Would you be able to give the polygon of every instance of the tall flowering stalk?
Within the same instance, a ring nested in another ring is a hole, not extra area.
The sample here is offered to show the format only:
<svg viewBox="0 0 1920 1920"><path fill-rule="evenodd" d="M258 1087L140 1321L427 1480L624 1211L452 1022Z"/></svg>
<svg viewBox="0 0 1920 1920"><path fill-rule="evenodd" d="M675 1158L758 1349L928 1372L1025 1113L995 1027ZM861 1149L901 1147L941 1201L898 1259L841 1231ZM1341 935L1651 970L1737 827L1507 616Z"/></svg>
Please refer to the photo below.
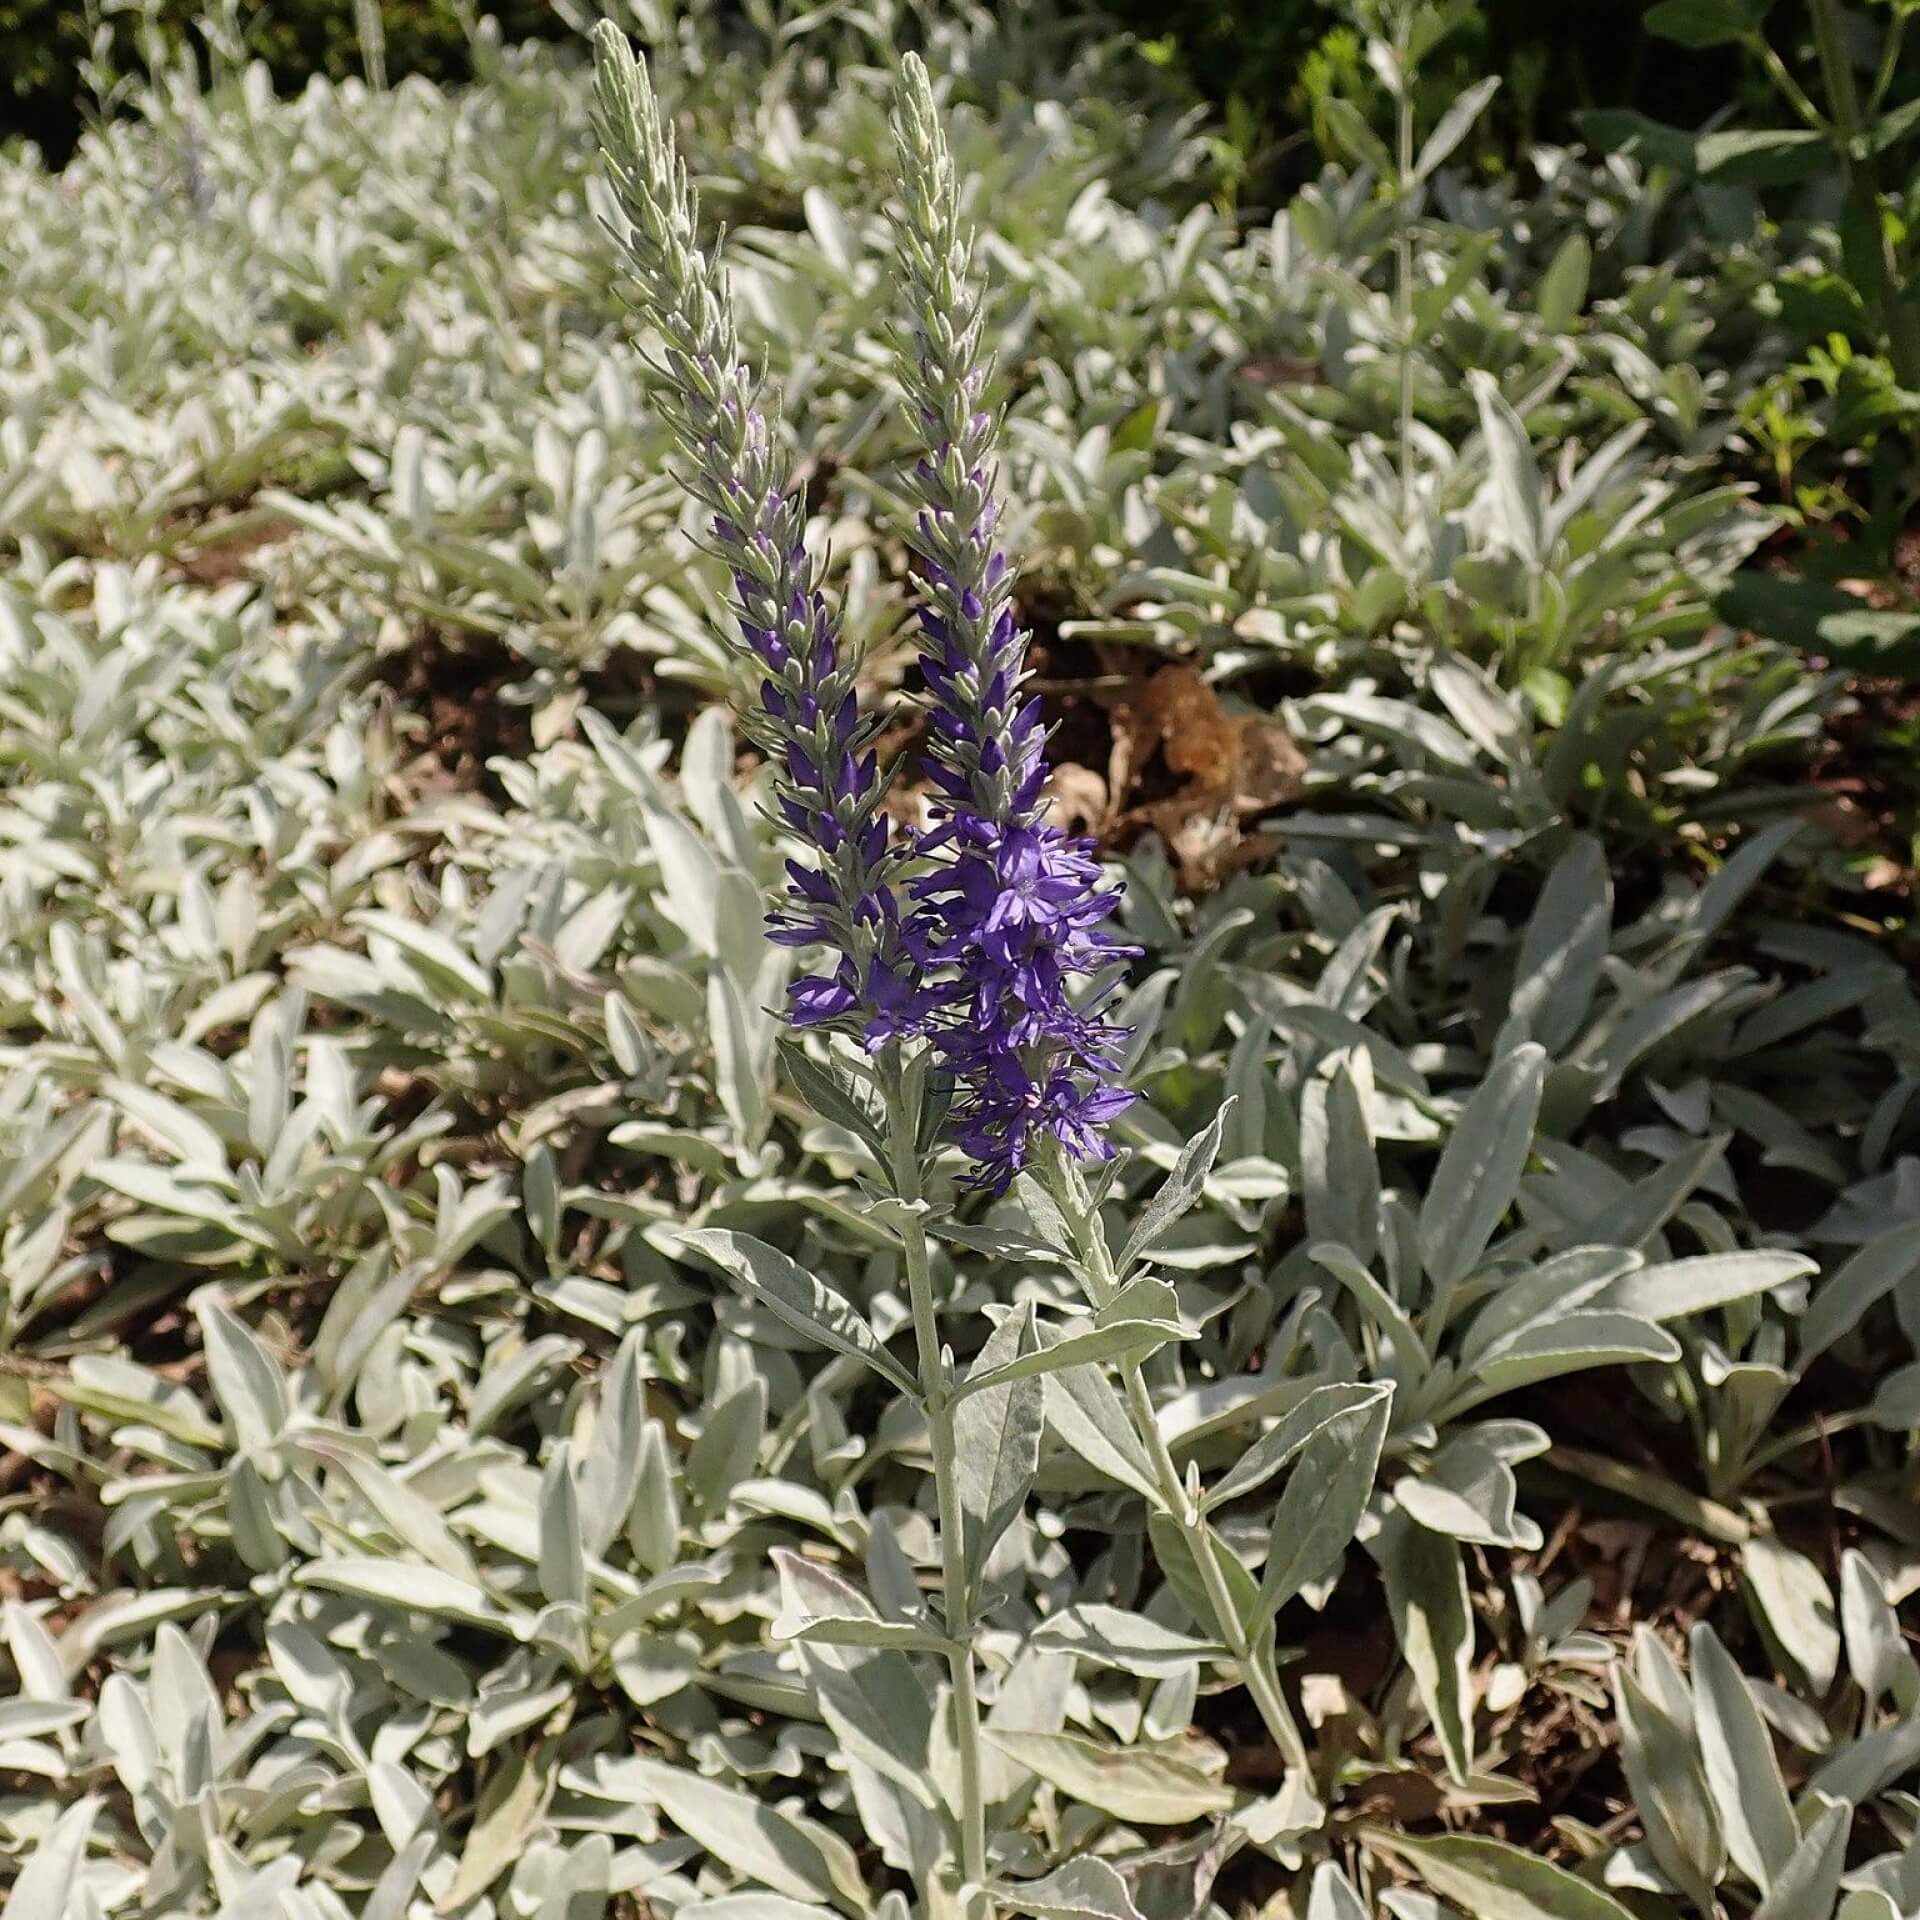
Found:
<svg viewBox="0 0 1920 1920"><path fill-rule="evenodd" d="M996 425L984 402L989 372L982 347L984 299L974 280L954 168L923 63L908 54L897 86L892 123L900 192L894 223L906 317L897 334L897 365L910 427L925 447L910 476L920 504L913 535L928 595L920 619L935 805L918 850L934 864L912 884L918 910L908 922L908 944L941 981L939 1005L927 1028L934 1055L952 1085L949 1132L973 1163L973 1183L998 1191L1037 1154L1060 1162L1111 1157L1103 1128L1132 1102L1114 1068L1122 1031L1073 997L1078 982L1126 953L1103 930L1118 896L1103 889L1092 852L1045 823L1046 738L1038 699L1027 691L1027 641L1012 603L1012 570L997 537L1001 509L990 468Z"/></svg>
<svg viewBox="0 0 1920 1920"><path fill-rule="evenodd" d="M902 199L895 225L911 323L898 340L899 373L911 420L929 449L913 470L929 605L921 616L940 822L921 847L944 861L914 886L922 907L908 934L916 948L956 970L961 1017L934 1027L934 1044L955 1080L959 1136L988 1185L1000 1186L1031 1157L1045 1174L1073 1241L1076 1269L1093 1308L1106 1310L1122 1287L1097 1212L1075 1162L1110 1155L1100 1129L1131 1101L1112 1070L1119 1030L1070 998L1070 984L1123 953L1101 929L1116 898L1100 890L1091 853L1044 823L1040 805L1047 760L1037 701L1024 694L1026 640L1013 613L1009 567L995 536L1000 512L990 473L995 421L982 403L988 376L981 348L983 295L971 277L969 236L961 223L957 179L924 65L908 54L896 96L893 124ZM1271 1637L1241 1617L1218 1543L1171 1455L1137 1354L1120 1360L1130 1411L1155 1475L1161 1505L1183 1534L1223 1643L1233 1655L1280 1751L1306 1777L1310 1759L1274 1669Z"/></svg>
<svg viewBox="0 0 1920 1920"><path fill-rule="evenodd" d="M800 977L790 985L790 1012L797 1025L847 1025L877 1046L919 1024L925 997L909 984L912 961L901 942L899 872L904 849L894 842L873 741L882 721L858 708L854 663L841 646L804 539L805 501L789 487L759 378L741 355L730 295L722 271L696 243L696 199L644 68L611 26L596 36L598 131L624 221L614 229L633 283L635 304L662 335L662 357L653 397L680 442L689 487L710 511L709 540L731 569L740 634L759 685L747 720L775 766L779 814L794 838L817 853L816 866L790 860L788 898L770 920L771 937L794 946L826 945L837 957L833 972Z"/></svg>
<svg viewBox="0 0 1920 1920"><path fill-rule="evenodd" d="M973 1657L975 1587L965 1559L965 1518L957 1464L955 1380L939 1334L918 1152L918 1094L927 1076L910 1070L905 1049L952 997L926 985L927 951L904 882L905 849L891 835L873 743L879 720L859 710L854 681L804 544L802 501L783 484L761 384L741 357L729 294L720 270L697 246L694 197L643 67L610 24L595 36L600 135L625 222L615 227L642 308L665 342L655 396L678 436L692 488L712 513L711 536L732 569L741 637L760 687L755 727L775 760L780 818L794 838L819 852L817 868L789 861L789 896L770 924L771 937L801 946L825 945L836 957L832 970L796 982L789 1012L797 1025L830 1024L856 1032L874 1058L872 1078L884 1097L893 1204L883 1215L900 1240L918 1351L918 1397L927 1419L940 1529L943 1603L957 1765L957 1874L970 1920L990 1915L981 1739ZM707 1234L694 1242L726 1265L785 1259L744 1236Z"/></svg>
<svg viewBox="0 0 1920 1920"><path fill-rule="evenodd" d="M996 423L983 401L989 372L982 349L983 297L971 274L970 239L960 219L957 179L923 64L907 55L892 116L901 197L894 221L907 318L897 337L897 364L911 426L927 448L911 472L920 507L914 534L928 592L921 623L936 807L919 849L936 863L913 887L920 910L909 927L909 944L948 981L932 1040L954 1084L953 1135L975 1164L977 1183L996 1188L1051 1142L1079 1160L1110 1157L1102 1129L1132 1101L1113 1070L1120 1030L1075 1000L1076 983L1125 953L1102 929L1118 898L1102 888L1091 850L1044 822L1045 740L1038 699L1027 690L1026 635L1018 626L990 464Z"/></svg>

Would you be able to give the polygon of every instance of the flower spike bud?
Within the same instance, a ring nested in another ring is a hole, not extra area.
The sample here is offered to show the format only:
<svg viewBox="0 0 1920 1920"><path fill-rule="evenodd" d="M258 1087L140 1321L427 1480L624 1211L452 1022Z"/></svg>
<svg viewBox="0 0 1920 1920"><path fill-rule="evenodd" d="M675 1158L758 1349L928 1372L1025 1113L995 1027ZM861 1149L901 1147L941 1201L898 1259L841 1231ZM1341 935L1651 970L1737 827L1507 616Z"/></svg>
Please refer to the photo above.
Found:
<svg viewBox="0 0 1920 1920"><path fill-rule="evenodd" d="M632 282L631 302L661 337L652 395L680 446L684 478L708 513L708 545L730 568L742 650L760 685L744 716L775 770L778 816L790 834L813 852L816 868L791 863L787 901L770 917L770 937L795 946L826 945L837 956L830 973L800 977L790 988L789 1014L797 1025L844 1025L875 1046L922 1027L932 1005L904 945L898 881L907 850L892 831L874 741L881 722L858 709L854 662L842 645L805 541L805 510L774 426L778 404L742 356L729 288L720 267L698 244L697 200L645 68L618 31L603 21L594 35L598 129L620 217L608 223Z"/></svg>

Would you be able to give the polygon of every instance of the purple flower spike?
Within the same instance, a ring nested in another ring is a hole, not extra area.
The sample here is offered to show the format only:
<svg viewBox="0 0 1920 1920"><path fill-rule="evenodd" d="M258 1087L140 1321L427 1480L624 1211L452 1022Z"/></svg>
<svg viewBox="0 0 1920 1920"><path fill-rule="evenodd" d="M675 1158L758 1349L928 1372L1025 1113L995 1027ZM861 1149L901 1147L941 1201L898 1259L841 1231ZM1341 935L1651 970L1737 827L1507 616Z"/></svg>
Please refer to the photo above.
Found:
<svg viewBox="0 0 1920 1920"><path fill-rule="evenodd" d="M1000 517L989 469L995 422L981 404L989 375L980 350L984 301L970 274L969 241L961 225L955 175L923 67L908 61L893 124L903 195L894 223L912 322L897 343L908 421L932 446L909 475L921 503L915 541L928 593L920 624L937 804L919 850L939 862L912 885L916 910L905 934L910 953L954 983L931 1038L955 1084L949 1131L975 1164L974 1183L998 1191L1050 1139L1080 1161L1110 1157L1103 1130L1134 1098L1118 1082L1118 1054L1126 1035L1073 992L1089 976L1131 953L1103 930L1119 896L1102 888L1093 849L1043 822L1047 743L1037 698L1025 694L1026 640L1012 607L1012 569L993 536Z"/></svg>

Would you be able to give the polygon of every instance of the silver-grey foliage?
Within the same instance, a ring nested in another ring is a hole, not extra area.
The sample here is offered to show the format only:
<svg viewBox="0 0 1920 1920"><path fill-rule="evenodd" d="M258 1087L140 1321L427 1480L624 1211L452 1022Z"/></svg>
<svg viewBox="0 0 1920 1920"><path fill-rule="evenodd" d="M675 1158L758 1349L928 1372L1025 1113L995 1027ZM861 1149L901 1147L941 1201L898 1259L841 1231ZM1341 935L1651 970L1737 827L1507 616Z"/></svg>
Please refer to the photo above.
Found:
<svg viewBox="0 0 1920 1920"><path fill-rule="evenodd" d="M1272 849L1229 793L1144 821L1109 794L1134 943L1127 1160L1091 1187L1030 1177L984 1208L933 1163L918 1203L883 1202L885 1135L837 1044L780 1042L787 959L760 931L781 861L726 713L730 580L670 467L685 442L627 336L581 64L482 43L479 84L271 93L261 71L164 72L57 177L15 154L0 172L0 1745L8 1920L134 1915L477 1920L909 1920L952 1893L954 1576L978 1690L987 1873L1003 1913L1217 1920L1277 1886L1306 1919L1727 1913L1741 1920L1910 1920L1920 1912L1911 1439L1920 1418L1920 1003L1888 943L1826 911L1840 855L1785 817L1841 685L1709 612L1767 517L1713 474L1754 374L1718 340L1781 261L1651 193L1632 165L1551 153L1499 186L1438 166L1392 194L1337 168L1252 225L1213 204L1204 143L1123 52L953 10L925 38L989 288L980 335L1006 386L1002 485L1029 596L1117 682L1180 650L1239 724L1273 721L1303 758ZM704 12L640 21L737 312L738 362L768 370L842 635L884 698L906 606L888 337L891 10L726 57ZM1576 1504L1687 1543L1712 1604L1681 1647L1601 1610L1559 1527ZM1491 1837L1545 1713L1616 1729L1624 1824L1559 1826L1553 1861ZM958 1566L936 1528L912 1260L948 1349ZM1417 1774L1450 1821L1397 1832L1371 1819L1382 1777ZM1337 1673L1327 1616L1377 1638L1378 1682Z"/></svg>

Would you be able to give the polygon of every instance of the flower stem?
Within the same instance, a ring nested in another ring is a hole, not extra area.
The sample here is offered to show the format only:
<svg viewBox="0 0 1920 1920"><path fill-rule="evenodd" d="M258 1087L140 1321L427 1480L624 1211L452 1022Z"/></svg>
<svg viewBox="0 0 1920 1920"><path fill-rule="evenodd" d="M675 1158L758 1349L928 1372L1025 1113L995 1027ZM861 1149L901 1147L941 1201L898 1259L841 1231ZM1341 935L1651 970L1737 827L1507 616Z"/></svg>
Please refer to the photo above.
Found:
<svg viewBox="0 0 1920 1920"><path fill-rule="evenodd" d="M963 1881L981 1889L987 1880L986 1832L979 1710L973 1663L973 1597L965 1568L962 1520L955 1464L956 1452L951 1383L934 1301L927 1237L917 1215L909 1215L897 1225L907 1276L918 1355L918 1370L932 1453L942 1559L943 1604L954 1709L959 1782L960 1869ZM896 1049L882 1069L893 1185L900 1200L912 1204L922 1198L914 1116L907 1107ZM965 1908L970 1920L991 1920L985 1893L977 1893Z"/></svg>
<svg viewBox="0 0 1920 1920"><path fill-rule="evenodd" d="M1309 1780L1312 1773L1311 1755L1279 1681L1265 1635L1251 1636L1232 1595L1218 1558L1212 1530L1186 1488L1166 1440L1139 1360L1128 1356L1120 1365L1131 1417L1152 1466L1163 1509L1181 1530L1205 1591L1217 1634L1232 1654L1265 1725L1287 1766ZM1120 1286L1097 1210L1090 1204L1084 1183L1064 1153L1054 1153L1049 1162L1050 1188L1064 1215L1081 1258L1080 1275L1095 1309L1103 1308Z"/></svg>

